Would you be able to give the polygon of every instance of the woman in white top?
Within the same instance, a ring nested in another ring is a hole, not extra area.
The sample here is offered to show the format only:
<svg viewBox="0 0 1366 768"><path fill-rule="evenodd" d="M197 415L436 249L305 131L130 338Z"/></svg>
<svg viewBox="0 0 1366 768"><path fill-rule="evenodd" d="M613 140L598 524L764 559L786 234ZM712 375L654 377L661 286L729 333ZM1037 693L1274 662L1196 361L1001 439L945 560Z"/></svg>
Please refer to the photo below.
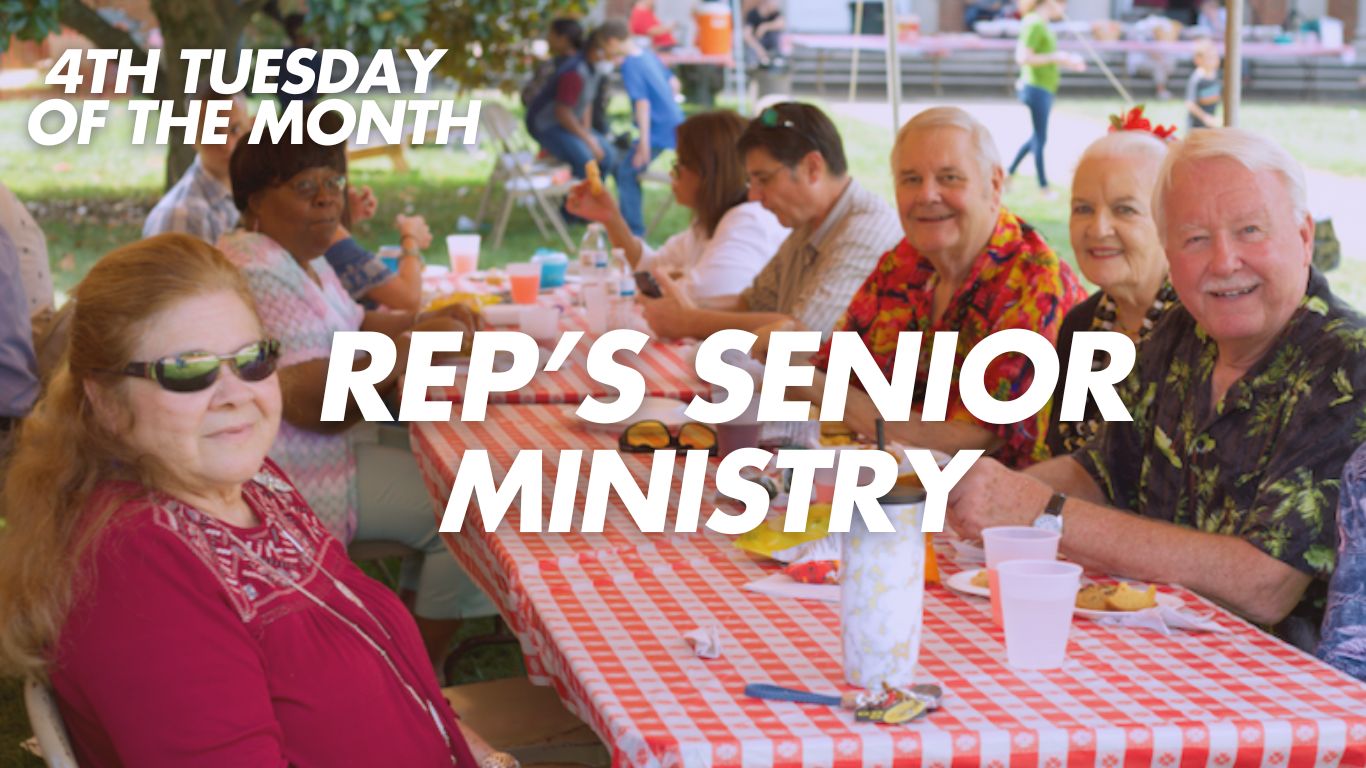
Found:
<svg viewBox="0 0 1366 768"><path fill-rule="evenodd" d="M674 200L694 213L691 225L655 250L631 233L615 202L604 189L594 194L588 181L574 187L566 206L572 214L604 224L613 246L624 249L627 260L635 270L662 271L674 278L694 300L734 295L746 288L772 257L789 232L758 202L747 202L746 175L736 144L747 122L732 111L712 111L691 116L677 128L677 157L672 170Z"/></svg>

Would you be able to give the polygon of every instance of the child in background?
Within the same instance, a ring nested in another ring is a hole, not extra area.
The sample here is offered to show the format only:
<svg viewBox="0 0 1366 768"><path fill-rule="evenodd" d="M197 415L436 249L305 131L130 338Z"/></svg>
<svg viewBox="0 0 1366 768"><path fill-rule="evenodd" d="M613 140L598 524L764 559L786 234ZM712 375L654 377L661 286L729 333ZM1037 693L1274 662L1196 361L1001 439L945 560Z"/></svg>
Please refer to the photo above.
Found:
<svg viewBox="0 0 1366 768"><path fill-rule="evenodd" d="M1220 71L1220 54L1213 40L1203 39L1198 43L1194 56L1195 69L1191 74L1186 91L1186 105L1188 113L1188 130L1220 127L1217 115L1222 95L1222 79Z"/></svg>

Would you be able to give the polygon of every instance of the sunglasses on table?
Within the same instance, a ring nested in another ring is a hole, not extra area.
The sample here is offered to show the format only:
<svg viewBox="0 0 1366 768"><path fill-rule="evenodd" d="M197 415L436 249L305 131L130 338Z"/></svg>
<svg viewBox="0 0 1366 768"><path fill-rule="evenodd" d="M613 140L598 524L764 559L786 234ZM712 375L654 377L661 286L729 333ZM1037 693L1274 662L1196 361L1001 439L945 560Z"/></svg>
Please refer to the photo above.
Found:
<svg viewBox="0 0 1366 768"><path fill-rule="evenodd" d="M714 454L716 450L717 436L713 428L705 424L692 422L682 425L675 434L668 426L659 420L647 420L632 424L623 431L619 440L619 449L624 452L642 453L673 448L688 450L704 450Z"/></svg>
<svg viewBox="0 0 1366 768"><path fill-rule="evenodd" d="M280 354L280 341L272 339L264 339L252 343L229 355L217 355L206 352L192 352L168 356L152 362L133 362L120 371L111 371L117 374L154 380L166 391L187 393L201 391L209 387L217 380L222 364L226 362L240 379L247 382L262 381L275 372Z"/></svg>

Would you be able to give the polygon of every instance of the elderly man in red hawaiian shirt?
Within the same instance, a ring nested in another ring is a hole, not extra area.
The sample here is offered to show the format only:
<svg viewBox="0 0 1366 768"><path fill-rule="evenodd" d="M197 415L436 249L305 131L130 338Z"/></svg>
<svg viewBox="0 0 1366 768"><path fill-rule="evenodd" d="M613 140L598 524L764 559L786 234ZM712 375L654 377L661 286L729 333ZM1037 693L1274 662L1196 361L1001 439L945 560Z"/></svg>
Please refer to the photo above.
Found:
<svg viewBox="0 0 1366 768"><path fill-rule="evenodd" d="M887 424L890 439L952 453L964 449L999 449L998 458L1009 466L1023 467L1049 457L1043 439L1049 415L1048 407L1024 422L1002 425L986 424L970 414L953 386L945 421L923 421L919 413L928 374L932 332L958 331L953 371L955 384L966 353L991 333L1014 328L1032 330L1054 342L1064 314L1087 296L1070 268L1060 260L1037 231L1001 205L1004 174L994 142L985 127L962 109L941 106L920 113L900 130L892 153L897 205L906 237L883 257L855 295L835 331L857 331L887 377L892 374L899 331L925 331L916 381L915 406L908 421ZM985 389L999 400L1013 399L1029 387L1034 371L1023 354L998 356L985 371ZM844 419L849 428L866 435L873 433L878 412L862 389L851 388ZM828 340L811 361L819 369L812 387L802 390L804 398L820 400L831 346Z"/></svg>

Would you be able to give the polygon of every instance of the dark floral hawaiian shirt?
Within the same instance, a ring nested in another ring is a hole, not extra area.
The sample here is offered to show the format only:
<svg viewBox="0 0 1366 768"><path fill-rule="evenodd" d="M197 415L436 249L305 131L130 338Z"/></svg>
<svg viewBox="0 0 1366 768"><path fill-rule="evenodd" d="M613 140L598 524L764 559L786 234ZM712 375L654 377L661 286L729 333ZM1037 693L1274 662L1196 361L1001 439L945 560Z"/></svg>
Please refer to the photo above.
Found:
<svg viewBox="0 0 1366 768"><path fill-rule="evenodd" d="M1241 537L1273 557L1316 578L1295 614L1316 622L1337 555L1336 512L1342 468L1358 444L1366 440L1366 319L1332 295L1322 274L1312 270L1305 298L1275 346L1214 405L1209 385L1217 354L1215 342L1198 326L1184 305L1169 310L1140 348L1135 369L1118 389L1133 418L1133 422L1106 421L1088 443L1071 455L1095 478L1114 506L1207 532Z"/></svg>

